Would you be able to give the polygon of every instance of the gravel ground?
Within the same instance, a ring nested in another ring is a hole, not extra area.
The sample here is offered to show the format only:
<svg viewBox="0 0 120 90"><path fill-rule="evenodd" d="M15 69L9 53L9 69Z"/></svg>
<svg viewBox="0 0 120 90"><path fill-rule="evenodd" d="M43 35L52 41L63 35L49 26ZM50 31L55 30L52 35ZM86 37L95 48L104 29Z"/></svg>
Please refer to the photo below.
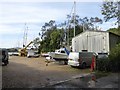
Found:
<svg viewBox="0 0 120 90"><path fill-rule="evenodd" d="M10 58L10 64L7 66L0 67L0 69L2 72L2 74L0 74L0 78L2 75L2 83L0 81L0 83L2 86L2 88L29 88L30 90L34 90L34 88L55 88L56 90L61 88L62 89L68 90L71 89L71 90L77 88L89 88L89 86L88 82L91 81L92 74L93 75L95 74L91 73L90 72L89 68L87 69L83 69L73 68L67 65L63 65L56 62L52 62L47 65L49 66L46 66L46 63L44 58L43 57L37 58L30 58L13 56L11 57ZM118 90L119 90L120 78L120 73L113 73L109 75L104 77L98 78L95 83L95 86L91 88L98 88L96 89L103 88L115 88Z"/></svg>
<svg viewBox="0 0 120 90"><path fill-rule="evenodd" d="M51 83L55 83L61 81L67 80L75 76L86 74L87 74L91 71L88 69L84 69L73 68L67 65L60 65L59 63L53 62L49 63L47 67L45 61L46 60L42 57L38 58L31 58L15 56L11 56L9 62L8 66L3 66L2 69L2 88L37 88L46 87L50 85Z"/></svg>

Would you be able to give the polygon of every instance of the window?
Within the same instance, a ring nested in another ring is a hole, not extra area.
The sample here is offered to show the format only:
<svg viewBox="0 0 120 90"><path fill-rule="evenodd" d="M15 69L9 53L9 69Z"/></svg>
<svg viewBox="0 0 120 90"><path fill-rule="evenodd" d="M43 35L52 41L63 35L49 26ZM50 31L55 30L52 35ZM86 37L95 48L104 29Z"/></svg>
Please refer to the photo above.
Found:
<svg viewBox="0 0 120 90"><path fill-rule="evenodd" d="M65 53L65 51L61 51L61 53Z"/></svg>

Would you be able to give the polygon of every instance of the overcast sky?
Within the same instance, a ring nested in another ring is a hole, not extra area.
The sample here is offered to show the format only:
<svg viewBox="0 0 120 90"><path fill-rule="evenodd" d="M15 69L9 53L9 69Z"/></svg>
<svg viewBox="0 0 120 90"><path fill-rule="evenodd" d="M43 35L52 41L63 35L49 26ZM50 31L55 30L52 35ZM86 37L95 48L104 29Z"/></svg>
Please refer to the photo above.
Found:
<svg viewBox="0 0 120 90"><path fill-rule="evenodd" d="M1 0L0 3L0 48L16 47L21 46L22 46L23 40L23 36L25 28L25 22L28 27L28 38L27 42L29 42L35 38L36 37L38 37L38 33L41 31L41 26L43 26L45 22L49 22L50 20L54 20L58 23L61 23L65 21L66 19L66 15L69 14L73 5L73 0L67 0L65 3L64 1L60 2L52 1L48 2L48 0L44 2L43 2L36 0L19 0L21 1L13 0ZM80 0L76 0L76 13L81 17L79 18L88 17L96 17L103 18L103 16L101 14L101 8L102 2L89 2L86 0L85 1L87 2L77 2ZM109 21L111 22L104 23L101 25L99 25L101 29L105 31L106 30L111 27L114 27L113 21ZM100 0L96 0L98 1Z"/></svg>

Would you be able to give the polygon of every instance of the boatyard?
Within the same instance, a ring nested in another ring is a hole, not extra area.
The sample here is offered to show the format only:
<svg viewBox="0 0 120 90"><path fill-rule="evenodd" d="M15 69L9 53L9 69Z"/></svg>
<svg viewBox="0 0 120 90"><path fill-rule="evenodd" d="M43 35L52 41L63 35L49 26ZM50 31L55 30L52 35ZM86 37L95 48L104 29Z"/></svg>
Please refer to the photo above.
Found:
<svg viewBox="0 0 120 90"><path fill-rule="evenodd" d="M80 2L76 1L72 2L39 2L39 0L31 0L30 2L27 0L22 0L19 2L14 2L14 0L6 1L5 2L2 0L2 3L0 3L3 12L0 15L0 23L4 27L0 27L0 35L2 38L0 41L0 54L1 64L0 71L1 69L0 76L0 89L4 90L8 89L15 90L20 88L25 89L29 89L31 90L45 88L49 89L50 88L64 89L66 90L70 88L74 89L75 88L115 88L119 89L120 79L120 46L120 2L119 0L115 2L110 1L106 2L107 1L99 2L90 2L92 3L84 2Z"/></svg>
<svg viewBox="0 0 120 90"><path fill-rule="evenodd" d="M83 70L83 69L76 68L72 68L71 66L61 64L56 62L52 62L47 65L49 66L46 66L45 58L43 57L35 58L31 58L15 56L10 56L9 63L9 65L5 66L2 67L2 88L39 88L46 87L51 85L55 85L55 84L60 82L63 81L63 82L77 76L78 78L78 76L82 77L81 76L89 74L90 72L89 68Z"/></svg>
<svg viewBox="0 0 120 90"><path fill-rule="evenodd" d="M9 66L3 66L2 69L2 86L3 90L6 88L8 89L13 88L11 89L16 90L16 88L20 88L24 89L24 88L28 90L28 89L41 88L53 88L60 89L60 88L64 89L69 90L70 87L72 89L77 88L88 88L90 87L90 83L91 79L94 74L94 73L90 71L90 68L82 69L76 68L72 68L72 67L68 65L64 65L57 62L52 62L47 65L49 66L46 66L45 58L43 57L35 58L31 58L14 56L10 56ZM119 78L119 74L115 73L113 73L109 75L105 77L105 76L101 78L96 79L95 86L92 86L92 88L118 88Z"/></svg>

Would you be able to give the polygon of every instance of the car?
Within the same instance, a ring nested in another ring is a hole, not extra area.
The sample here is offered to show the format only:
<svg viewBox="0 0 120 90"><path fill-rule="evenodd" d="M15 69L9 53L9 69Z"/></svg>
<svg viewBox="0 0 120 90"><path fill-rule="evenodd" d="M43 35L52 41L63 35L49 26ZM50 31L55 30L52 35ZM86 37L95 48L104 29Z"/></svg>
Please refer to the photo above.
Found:
<svg viewBox="0 0 120 90"><path fill-rule="evenodd" d="M8 55L11 56L19 56L19 52L8 52Z"/></svg>
<svg viewBox="0 0 120 90"><path fill-rule="evenodd" d="M108 53L98 53L97 59L101 59L108 58Z"/></svg>
<svg viewBox="0 0 120 90"><path fill-rule="evenodd" d="M2 65L6 66L8 63L9 65L9 63L8 59L9 61L9 57L7 49L0 49L0 53L2 54L0 54L2 58Z"/></svg>
<svg viewBox="0 0 120 90"><path fill-rule="evenodd" d="M91 65L93 57L94 57L95 60L97 55L95 54L97 53L91 52L70 52L69 56L68 57L68 65L75 67L86 68L86 67Z"/></svg>

